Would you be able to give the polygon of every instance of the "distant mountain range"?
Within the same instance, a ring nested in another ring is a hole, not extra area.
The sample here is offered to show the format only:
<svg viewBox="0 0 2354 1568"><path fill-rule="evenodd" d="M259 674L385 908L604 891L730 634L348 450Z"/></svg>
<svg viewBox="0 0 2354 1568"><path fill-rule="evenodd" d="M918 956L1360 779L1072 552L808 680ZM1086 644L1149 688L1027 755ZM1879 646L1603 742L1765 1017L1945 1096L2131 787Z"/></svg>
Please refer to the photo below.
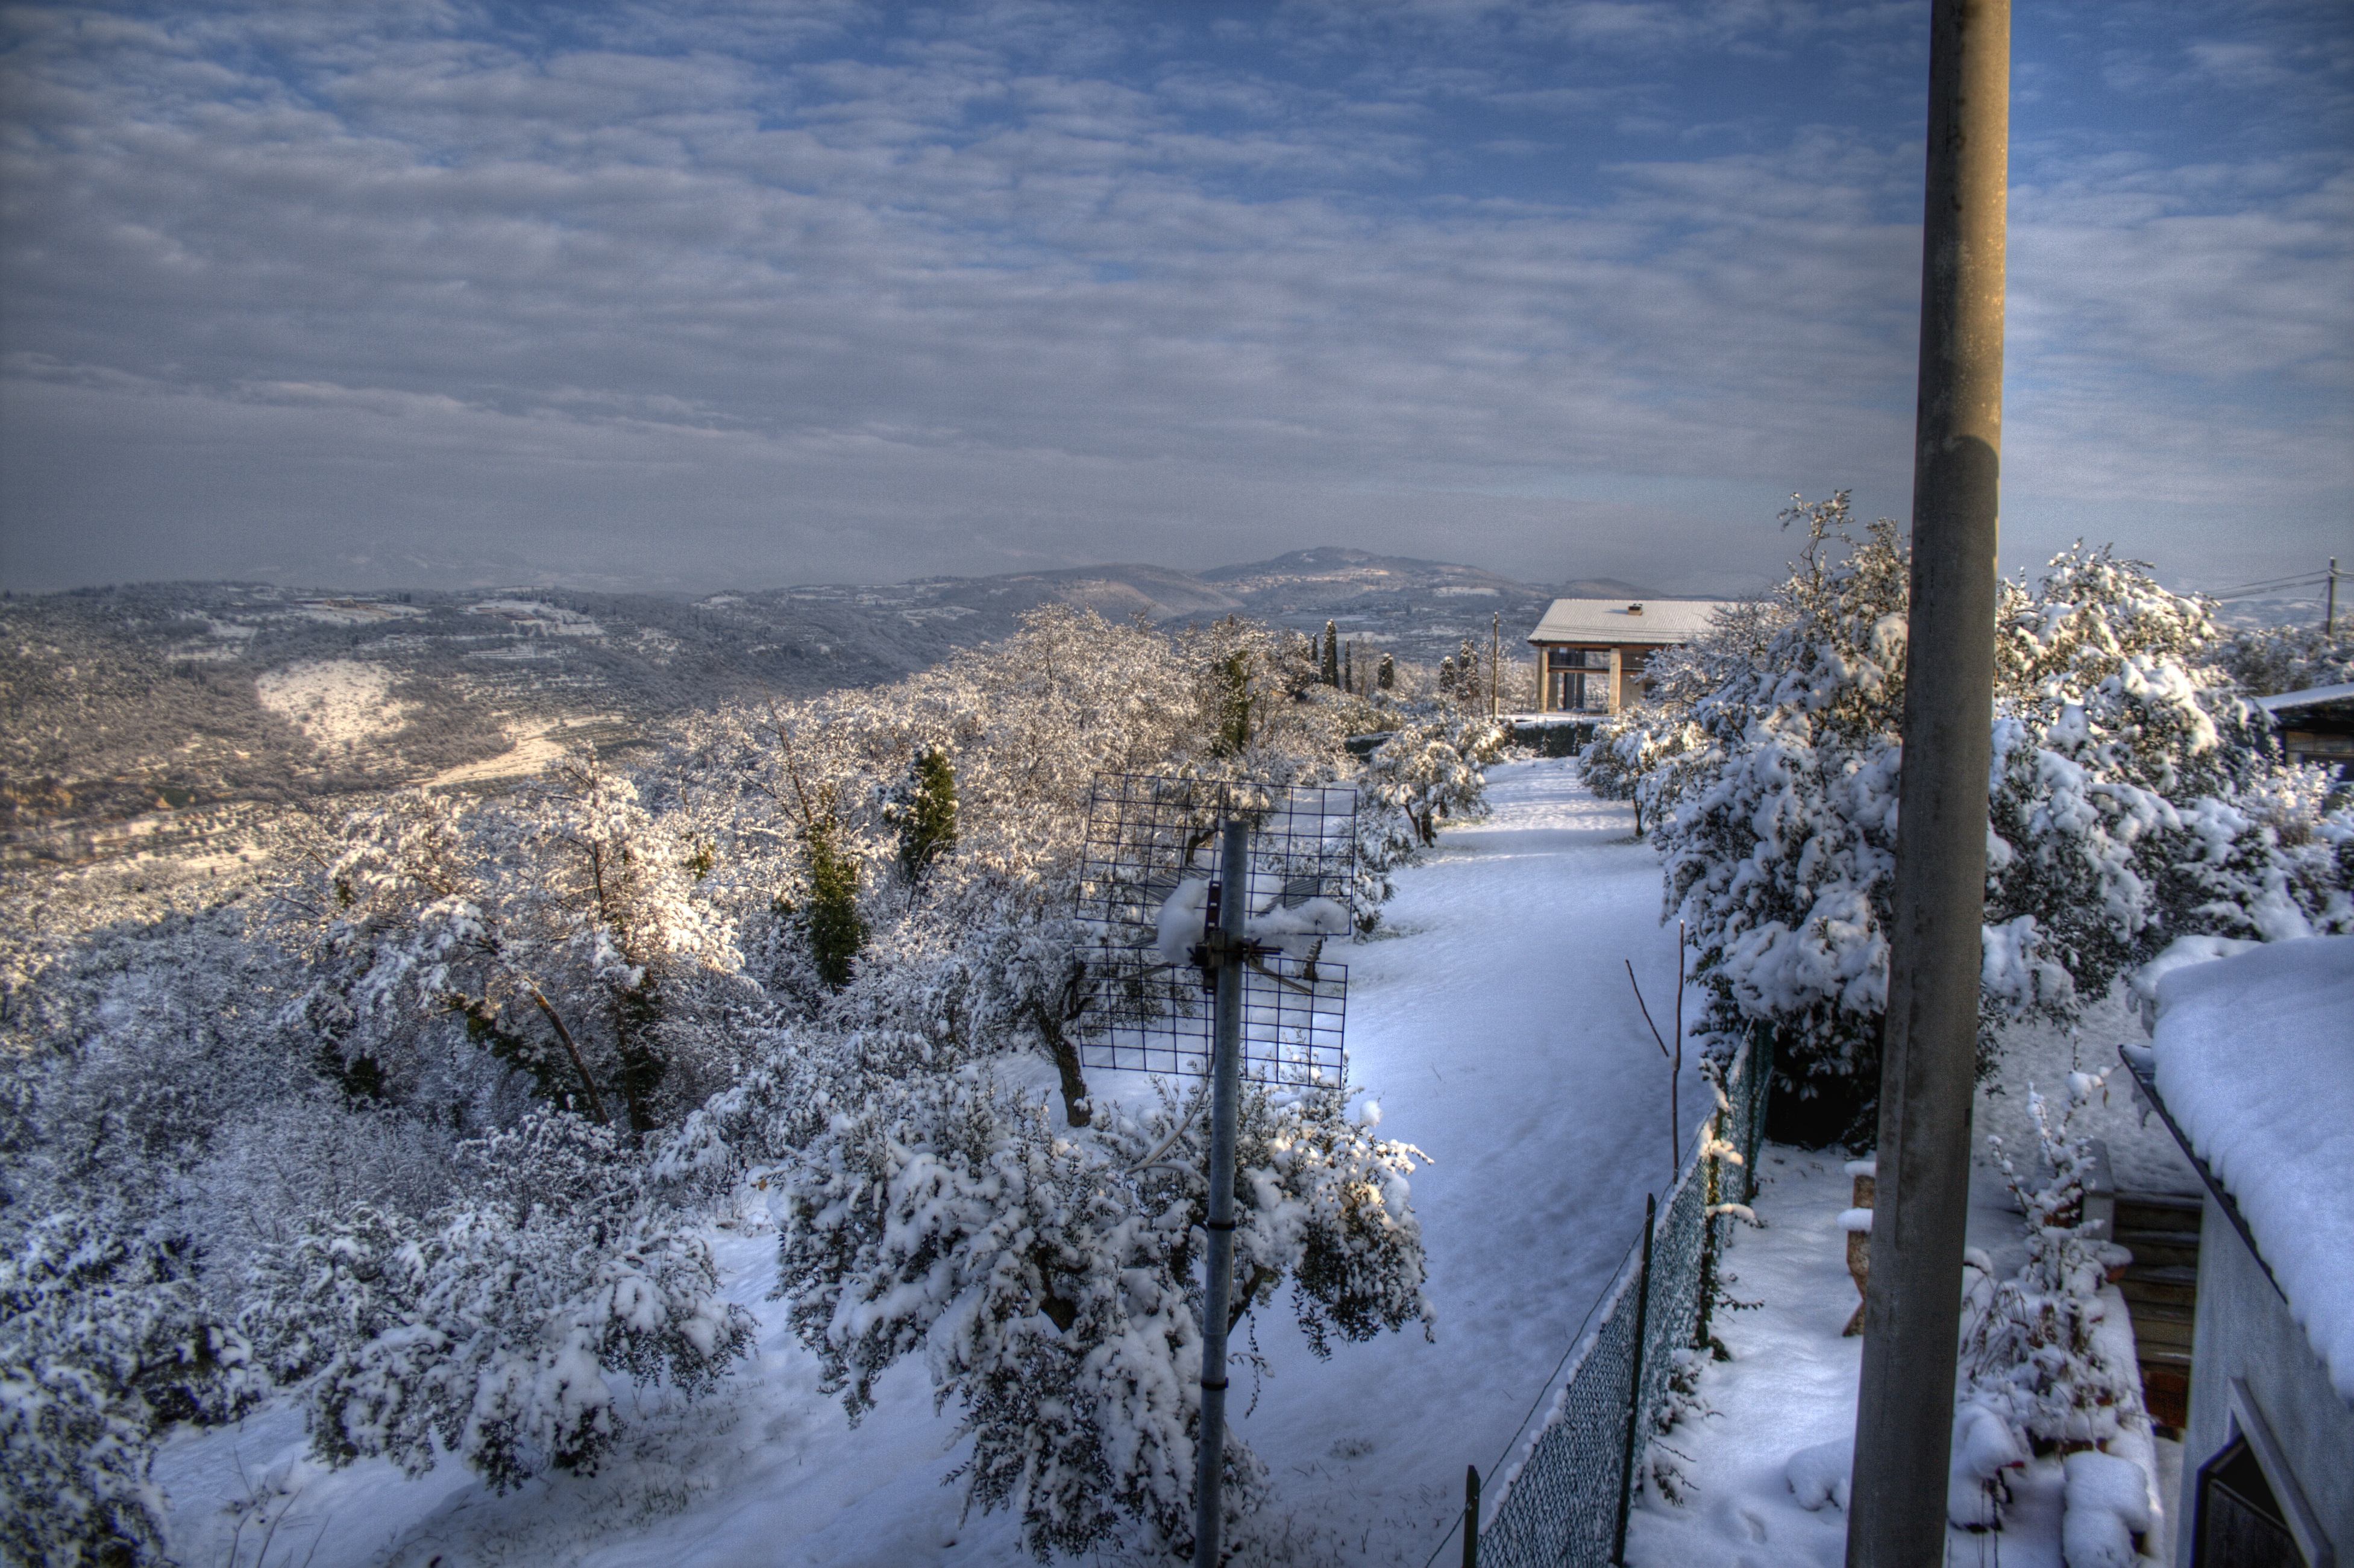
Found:
<svg viewBox="0 0 2354 1568"><path fill-rule="evenodd" d="M79 860L171 812L286 800L416 780L473 781L519 770L564 736L622 747L672 714L734 698L791 697L893 680L1016 630L1022 613L1053 601L1172 625L1238 615L1318 634L1329 620L1362 655L1431 662L1496 630L1515 650L1553 597L1662 598L1615 578L1533 586L1467 566L1321 547L1195 574L1133 564L872 586L811 585L692 597L517 587L492 590L350 593L243 583L154 584L9 598L0 603L0 852Z"/></svg>

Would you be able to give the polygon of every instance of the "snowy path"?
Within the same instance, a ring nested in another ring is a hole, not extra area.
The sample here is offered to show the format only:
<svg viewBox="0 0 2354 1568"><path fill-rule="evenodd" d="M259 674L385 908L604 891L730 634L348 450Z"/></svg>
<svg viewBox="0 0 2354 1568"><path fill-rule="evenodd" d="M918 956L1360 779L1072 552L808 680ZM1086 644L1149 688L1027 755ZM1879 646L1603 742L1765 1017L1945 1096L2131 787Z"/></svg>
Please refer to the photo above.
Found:
<svg viewBox="0 0 2354 1568"><path fill-rule="evenodd" d="M1342 1537L1345 1562L1422 1563L1459 1513L1465 1465L1490 1473L1639 1228L1644 1192L1663 1189L1670 1169L1667 1070L1636 1006L1624 965L1631 959L1663 1033L1673 1028L1674 929L1660 930L1661 876L1652 850L1631 840L1631 809L1594 800L1561 761L1495 768L1487 821L1447 832L1430 862L1402 877L1384 917L1400 935L1351 952L1351 1073L1384 1104L1383 1132L1423 1147L1436 1160L1413 1179L1438 1316L1437 1342L1402 1334L1341 1347L1320 1367L1282 1323L1259 1330L1275 1374L1241 1430L1277 1474L1284 1503ZM1701 1092L1688 1056L1682 1105L1691 1112Z"/></svg>
<svg viewBox="0 0 2354 1568"><path fill-rule="evenodd" d="M1384 1106L1384 1133L1421 1145L1437 1160L1413 1179L1430 1261L1438 1338L1390 1334L1316 1362L1279 1307L1256 1330L1270 1372L1239 1429L1269 1466L1301 1560L1422 1565L1459 1511L1464 1466L1490 1471L1638 1228L1644 1191L1662 1187L1670 1169L1666 1070L1635 1005L1623 964L1630 959L1664 1032L1673 1005L1675 938L1659 925L1661 881L1653 852L1632 840L1629 810L1593 800L1561 761L1495 768L1487 821L1448 830L1429 861L1400 876L1384 938L1349 948L1352 1074ZM762 1355L728 1396L668 1417L641 1417L631 1443L592 1481L560 1478L497 1499L447 1467L414 1483L378 1463L332 1475L300 1463L300 1423L281 1404L232 1431L183 1438L157 1468L175 1499L185 1560L230 1562L220 1506L254 1476L283 1476L302 1493L269 1558L273 1567L291 1539L317 1568L473 1563L1012 1564L1027 1561L1004 1514L959 1523L943 1447L952 1416L934 1416L921 1365L895 1368L877 1409L854 1431L815 1389L815 1367L776 1322L769 1237L723 1237L733 1297L763 1317ZM1682 1106L1696 1117L1701 1095L1689 1062Z"/></svg>

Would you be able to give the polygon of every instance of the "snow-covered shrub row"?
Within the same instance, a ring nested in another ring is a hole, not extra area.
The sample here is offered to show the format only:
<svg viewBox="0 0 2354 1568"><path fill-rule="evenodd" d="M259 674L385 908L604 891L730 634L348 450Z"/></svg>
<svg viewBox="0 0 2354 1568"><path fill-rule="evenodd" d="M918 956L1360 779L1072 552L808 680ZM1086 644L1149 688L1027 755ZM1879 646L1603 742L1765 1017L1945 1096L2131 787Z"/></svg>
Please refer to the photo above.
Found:
<svg viewBox="0 0 2354 1568"><path fill-rule="evenodd" d="M2031 1452L2110 1447L2131 1424L2147 1428L2138 1369L2129 1361L2130 1335L2113 1340L2101 1331L2108 1310L2123 1299L2102 1291L2112 1271L2130 1262L2130 1254L2084 1224L2084 1198L2094 1159L2090 1140L2072 1130L2073 1117L2106 1084L2107 1075L2071 1074L2064 1105L2055 1116L2049 1101L2031 1089L2030 1104L2044 1179L2022 1169L1997 1137L1988 1140L2007 1184L2026 1218L2027 1259L2013 1278L1995 1279L1984 1255L1972 1251L1959 1371L1957 1433L1974 1421L2000 1424L1970 1446L1978 1456L2003 1455L1999 1463L1970 1467L1970 1486L1957 1485L1952 1510L1957 1524L1994 1526L2009 1496L2002 1472Z"/></svg>
<svg viewBox="0 0 2354 1568"><path fill-rule="evenodd" d="M1819 1134L1863 1148L1873 1140L1897 810L1909 559L1893 523L1882 519L1851 539L1846 493L1785 514L1808 529L1806 556L1767 600L1724 614L1708 635L1655 663L1654 701L1606 725L1585 757L1598 790L1643 803L1665 860L1670 907L1688 921L1722 1048L1753 1027L1774 1031L1777 1074L1818 1106ZM2064 1022L2178 936L2205 934L2266 939L2354 927L2354 810L2330 810L2320 774L2281 765L2266 747L2262 719L2220 664L2221 636L2201 604L2160 589L2141 566L2079 546L2055 558L2034 586L2006 581L1999 591L1984 980L1987 1024L2031 1012Z"/></svg>
<svg viewBox="0 0 2354 1568"><path fill-rule="evenodd" d="M1409 670L1369 697L1321 683L1307 640L1233 621L1171 635L1050 607L1014 638L885 689L695 715L660 756L631 772L583 753L504 798L400 793L330 823L293 824L267 893L198 910L93 905L71 933L9 944L0 1008L0 1221L10 1258L0 1362L12 1521L31 1558L146 1562L160 1550L146 1465L166 1423L221 1418L272 1384L305 1401L315 1454L331 1464L382 1454L415 1470L449 1451L503 1486L546 1468L588 1468L619 1428L613 1389L635 1379L705 1390L749 1344L697 1235L708 1204L763 1182L789 1219L781 1271L811 1347L844 1370L908 1347L800 1311L805 1300L860 1300L919 1255L960 1283L913 1335L972 1328L933 1372L977 1440L970 1499L1015 1508L1036 1551L1182 1528L1168 1499L1192 1485L1193 1238L1198 1130L1178 1101L1150 1113L1094 1102L1075 1044L1090 997L1073 900L1088 790L1099 770L1360 786L1361 919L1443 815L1475 814L1494 728ZM1413 1157L1346 1118L1337 1093L1254 1104L1244 1202L1257 1216L1235 1298L1257 1306L1288 1282L1310 1338L1364 1336L1421 1317L1421 1255L1404 1177ZM916 1194L910 1163L944 1172L1037 1168L1030 1184L973 1178L948 1219ZM1041 1118L1024 1057L1055 1064L1062 1102ZM857 1229L871 1219L899 1238L920 1212L938 1233L909 1253ZM1380 730L1394 741L1362 762L1341 742ZM872 1190L847 1199L832 1185L850 1170ZM1257 1463L1238 1446L1224 1461L1246 1483Z"/></svg>

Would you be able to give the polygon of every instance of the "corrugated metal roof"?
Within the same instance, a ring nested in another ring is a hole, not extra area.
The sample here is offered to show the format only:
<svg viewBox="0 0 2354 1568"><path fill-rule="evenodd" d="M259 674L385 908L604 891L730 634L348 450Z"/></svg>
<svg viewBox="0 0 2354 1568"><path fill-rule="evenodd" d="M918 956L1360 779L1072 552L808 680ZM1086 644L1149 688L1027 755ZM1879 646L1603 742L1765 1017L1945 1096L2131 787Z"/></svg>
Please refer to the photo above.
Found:
<svg viewBox="0 0 2354 1568"><path fill-rule="evenodd" d="M1633 644L1670 644L1689 642L1706 627L1712 613L1729 601L1711 600L1650 600L1638 602L1583 599L1554 599L1528 640L1532 642L1598 642Z"/></svg>

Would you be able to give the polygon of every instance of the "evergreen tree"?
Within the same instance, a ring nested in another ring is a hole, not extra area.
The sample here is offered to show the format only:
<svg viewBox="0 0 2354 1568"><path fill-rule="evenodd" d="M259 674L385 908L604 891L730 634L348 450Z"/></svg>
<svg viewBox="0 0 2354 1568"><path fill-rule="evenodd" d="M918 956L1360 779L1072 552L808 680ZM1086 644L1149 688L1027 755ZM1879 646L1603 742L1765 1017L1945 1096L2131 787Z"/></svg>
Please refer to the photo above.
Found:
<svg viewBox="0 0 2354 1568"><path fill-rule="evenodd" d="M1344 645L1342 658L1342 688L1353 694L1355 690L1353 669L1353 641Z"/></svg>
<svg viewBox="0 0 2354 1568"><path fill-rule="evenodd" d="M1321 665L1321 682L1328 685L1338 686L1340 683L1339 648L1336 624L1329 620L1323 634Z"/></svg>
<svg viewBox="0 0 2354 1568"><path fill-rule="evenodd" d="M1454 692L1457 683L1457 664L1450 655L1442 659L1438 674L1438 683L1443 692Z"/></svg>
<svg viewBox="0 0 2354 1568"><path fill-rule="evenodd" d="M837 826L830 817L816 823L808 834L810 900L805 915L805 926L813 960L821 977L831 989L839 991L850 981L855 959L865 946L871 929L857 907L858 878L855 863L843 853L836 842Z"/></svg>
<svg viewBox="0 0 2354 1568"><path fill-rule="evenodd" d="M1395 670L1394 661L1391 655L1384 653L1381 660L1376 678L1376 685L1379 690L1389 691L1395 689Z"/></svg>
<svg viewBox="0 0 2354 1568"><path fill-rule="evenodd" d="M938 749L928 749L917 758L913 769L912 787L902 790L903 799L896 803L899 830L899 861L910 884L920 881L938 857L953 851L956 844L957 796L954 766L948 757Z"/></svg>
<svg viewBox="0 0 2354 1568"><path fill-rule="evenodd" d="M1221 691L1216 747L1220 755L1239 756L1249 745L1251 726L1250 655L1247 650L1237 649L1221 662Z"/></svg>

